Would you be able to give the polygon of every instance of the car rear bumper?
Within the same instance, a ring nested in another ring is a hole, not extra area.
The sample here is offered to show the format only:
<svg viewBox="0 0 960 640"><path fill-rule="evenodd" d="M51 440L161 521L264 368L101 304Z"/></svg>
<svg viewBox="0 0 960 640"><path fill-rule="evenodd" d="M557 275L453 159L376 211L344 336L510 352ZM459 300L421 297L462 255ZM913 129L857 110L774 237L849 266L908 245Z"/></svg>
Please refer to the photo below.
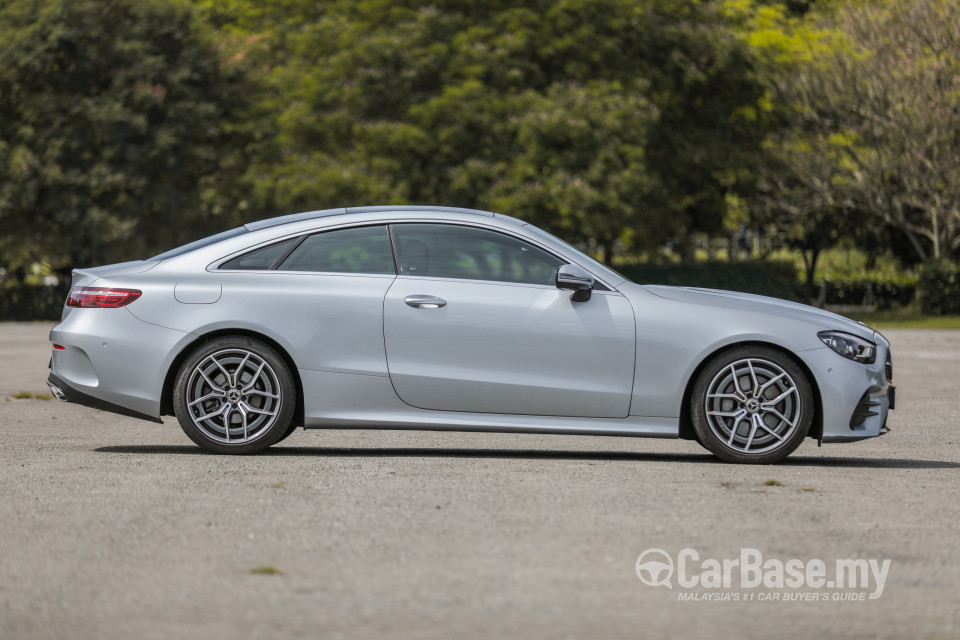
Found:
<svg viewBox="0 0 960 640"><path fill-rule="evenodd" d="M158 423L163 423L160 418L109 402L95 397L77 389L51 372L48 377L46 382L52 394L59 400L97 409L103 411L146 420Z"/></svg>
<svg viewBox="0 0 960 640"><path fill-rule="evenodd" d="M67 401L158 422L164 382L175 356L194 336L184 332L154 325L140 320L123 308L119 309L72 309L50 333L50 340L55 346L52 351L50 382L61 391Z"/></svg>

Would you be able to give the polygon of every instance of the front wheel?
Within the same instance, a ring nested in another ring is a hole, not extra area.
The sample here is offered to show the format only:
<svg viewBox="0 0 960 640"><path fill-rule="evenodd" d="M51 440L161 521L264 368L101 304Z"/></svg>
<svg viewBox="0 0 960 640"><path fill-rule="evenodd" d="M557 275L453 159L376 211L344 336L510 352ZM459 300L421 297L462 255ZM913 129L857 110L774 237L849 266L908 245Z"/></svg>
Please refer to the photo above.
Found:
<svg viewBox="0 0 960 640"><path fill-rule="evenodd" d="M269 346L258 340L243 336L227 336L214 339L199 346L186 358L177 376L173 400L175 413L182 428L188 437L205 450L216 453L237 454L257 453L276 443L289 433L296 403L296 387L289 368L283 359Z"/></svg>
<svg viewBox="0 0 960 640"><path fill-rule="evenodd" d="M805 374L792 358L777 350L760 346L748 346L731 349L720 354L707 363L697 378L691 397L691 412L693 427L702 445L719 458L729 462L767 464L782 460L797 448L810 430L815 405L811 386Z"/></svg>

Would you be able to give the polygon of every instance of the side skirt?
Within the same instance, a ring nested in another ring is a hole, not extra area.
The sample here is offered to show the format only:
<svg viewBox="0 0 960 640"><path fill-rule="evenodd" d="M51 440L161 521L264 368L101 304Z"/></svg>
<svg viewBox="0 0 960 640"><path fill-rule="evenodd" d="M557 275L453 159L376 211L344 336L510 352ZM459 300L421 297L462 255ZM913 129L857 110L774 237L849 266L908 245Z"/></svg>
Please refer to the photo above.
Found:
<svg viewBox="0 0 960 640"><path fill-rule="evenodd" d="M679 434L679 418L629 416L623 419L607 418L553 417L423 410L410 407L400 400L387 377L299 370L304 390L305 428L425 430L476 432L530 433L677 438Z"/></svg>

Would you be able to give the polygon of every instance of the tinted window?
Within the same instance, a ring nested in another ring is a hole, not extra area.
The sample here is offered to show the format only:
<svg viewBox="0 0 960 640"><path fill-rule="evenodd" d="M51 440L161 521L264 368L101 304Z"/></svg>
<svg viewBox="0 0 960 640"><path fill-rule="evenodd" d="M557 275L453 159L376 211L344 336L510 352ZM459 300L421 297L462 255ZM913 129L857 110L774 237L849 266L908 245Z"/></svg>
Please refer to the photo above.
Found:
<svg viewBox="0 0 960 640"><path fill-rule="evenodd" d="M395 274L394 263L388 234L385 226L374 226L335 230L316 234L307 237L285 260L277 269L288 271L333 272L344 273Z"/></svg>
<svg viewBox="0 0 960 640"><path fill-rule="evenodd" d="M555 272L564 261L533 245L507 235L473 227L437 224L406 224L392 226L401 274L408 275L551 285L555 284Z"/></svg>
<svg viewBox="0 0 960 640"><path fill-rule="evenodd" d="M274 264L295 241L297 239L291 239L254 250L220 265L219 269L242 270L269 270Z"/></svg>

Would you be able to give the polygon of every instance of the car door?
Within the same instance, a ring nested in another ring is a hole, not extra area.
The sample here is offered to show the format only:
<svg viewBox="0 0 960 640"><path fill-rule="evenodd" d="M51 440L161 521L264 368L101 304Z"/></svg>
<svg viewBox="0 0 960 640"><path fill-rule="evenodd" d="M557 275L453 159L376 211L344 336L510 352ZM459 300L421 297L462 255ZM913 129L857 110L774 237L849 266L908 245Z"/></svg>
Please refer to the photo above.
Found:
<svg viewBox="0 0 960 640"><path fill-rule="evenodd" d="M570 292L555 288L555 269L566 261L529 242L498 231L460 224L411 223L390 225L399 273L384 299L384 334L389 374L397 394L407 404L424 409L469 412L559 416L624 418L628 415L633 381L635 353L635 322L631 304L616 291L596 291L587 302L572 302Z"/></svg>

